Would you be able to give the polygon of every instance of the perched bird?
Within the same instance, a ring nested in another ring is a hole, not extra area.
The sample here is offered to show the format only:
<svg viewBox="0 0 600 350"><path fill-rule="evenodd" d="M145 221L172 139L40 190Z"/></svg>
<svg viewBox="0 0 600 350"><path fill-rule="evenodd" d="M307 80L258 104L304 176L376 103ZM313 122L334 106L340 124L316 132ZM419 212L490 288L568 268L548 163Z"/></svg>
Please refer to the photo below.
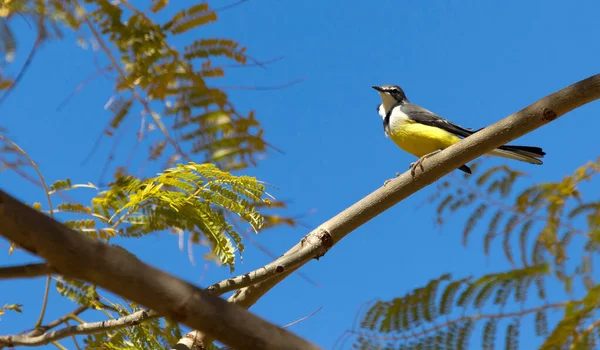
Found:
<svg viewBox="0 0 600 350"><path fill-rule="evenodd" d="M419 157L417 161L410 164L411 173L414 177L417 166L423 170L422 161L466 137L475 133L480 130L466 129L438 116L432 112L410 102L401 88L396 85L383 85L371 87L379 92L382 102L377 108L378 112L383 119L384 134L393 140L396 145L405 151ZM546 154L540 147L504 145L488 153L490 155L513 159L534 164L542 164L541 158ZM467 173L471 174L470 168L463 164L459 169Z"/></svg>

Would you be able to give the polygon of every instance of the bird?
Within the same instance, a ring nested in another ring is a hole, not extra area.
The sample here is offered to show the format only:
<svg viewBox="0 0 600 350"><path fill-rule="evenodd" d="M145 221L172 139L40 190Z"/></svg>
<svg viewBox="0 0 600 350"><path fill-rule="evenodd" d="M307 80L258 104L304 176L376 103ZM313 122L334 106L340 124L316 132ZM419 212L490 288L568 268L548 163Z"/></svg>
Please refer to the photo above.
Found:
<svg viewBox="0 0 600 350"><path fill-rule="evenodd" d="M397 85L371 86L379 93L382 103L377 105L378 114L382 117L385 136L390 138L401 149L417 157L417 161L410 164L411 174L414 178L417 167L424 172L423 161L464 138L469 136L483 129L474 130L464 128L443 118L424 108L410 102L402 88ZM512 159L539 165L544 163L540 160L546 154L540 147L528 146L504 145L491 151L488 155ZM466 165L462 165L458 169L471 175L471 169Z"/></svg>

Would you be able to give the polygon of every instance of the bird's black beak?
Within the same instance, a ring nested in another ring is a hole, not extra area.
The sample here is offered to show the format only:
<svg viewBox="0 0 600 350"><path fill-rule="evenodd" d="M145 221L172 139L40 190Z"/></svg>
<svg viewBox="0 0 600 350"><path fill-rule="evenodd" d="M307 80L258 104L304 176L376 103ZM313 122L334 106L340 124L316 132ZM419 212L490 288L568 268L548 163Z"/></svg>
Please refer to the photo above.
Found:
<svg viewBox="0 0 600 350"><path fill-rule="evenodd" d="M383 89L381 87L377 86L373 86L371 87L379 92L383 92Z"/></svg>

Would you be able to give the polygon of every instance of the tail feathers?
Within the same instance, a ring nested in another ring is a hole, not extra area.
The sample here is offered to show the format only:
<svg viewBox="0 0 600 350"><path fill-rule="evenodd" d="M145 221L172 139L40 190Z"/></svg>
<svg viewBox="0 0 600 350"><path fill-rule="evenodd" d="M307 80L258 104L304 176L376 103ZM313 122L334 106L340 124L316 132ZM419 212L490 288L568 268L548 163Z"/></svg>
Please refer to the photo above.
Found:
<svg viewBox="0 0 600 350"><path fill-rule="evenodd" d="M540 147L524 146L509 145L505 145L498 148L500 149L510 151L517 151L520 153L529 155L536 158L542 158L546 153Z"/></svg>
<svg viewBox="0 0 600 350"><path fill-rule="evenodd" d="M458 168L458 169L468 174L472 174L471 170L467 165L463 165Z"/></svg>
<svg viewBox="0 0 600 350"><path fill-rule="evenodd" d="M546 153L542 149L538 147L524 146L518 146L506 145L498 148L489 153L489 155L512 159L521 161L533 164L544 164L539 158L543 158Z"/></svg>

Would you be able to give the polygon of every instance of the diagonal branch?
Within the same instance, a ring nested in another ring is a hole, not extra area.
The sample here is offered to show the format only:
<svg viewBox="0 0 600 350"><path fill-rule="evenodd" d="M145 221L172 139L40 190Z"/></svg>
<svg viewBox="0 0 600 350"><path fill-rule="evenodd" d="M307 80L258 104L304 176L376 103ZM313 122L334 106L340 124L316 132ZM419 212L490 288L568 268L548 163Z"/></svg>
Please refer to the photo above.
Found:
<svg viewBox="0 0 600 350"><path fill-rule="evenodd" d="M87 281L153 310L160 315L202 331L227 345L240 349L319 349L316 346L286 330L276 326L249 312L193 285L144 263L132 254L120 247L110 246L71 229L42 213L22 203L0 190L0 234L24 249L43 258L62 275Z"/></svg>
<svg viewBox="0 0 600 350"><path fill-rule="evenodd" d="M457 168L494 149L536 129L581 106L600 98L600 73L576 83L545 97L531 105L464 139L430 158L426 162L424 172L418 172L413 179L408 171L362 199L310 232L298 243L277 260L245 275L223 281L210 287L215 294L238 289L228 300L233 303L248 308L291 273L314 258L317 259L322 256L333 246L351 232L399 202Z"/></svg>

